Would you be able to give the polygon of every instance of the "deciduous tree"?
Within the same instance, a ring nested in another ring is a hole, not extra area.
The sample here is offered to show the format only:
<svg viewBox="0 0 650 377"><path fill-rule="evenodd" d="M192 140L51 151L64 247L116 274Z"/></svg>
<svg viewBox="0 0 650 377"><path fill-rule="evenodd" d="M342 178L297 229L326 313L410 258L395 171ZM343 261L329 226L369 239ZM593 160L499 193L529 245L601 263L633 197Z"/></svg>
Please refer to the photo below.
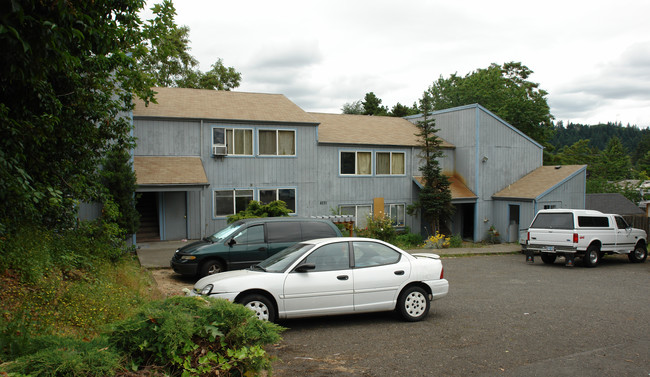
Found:
<svg viewBox="0 0 650 377"><path fill-rule="evenodd" d="M546 99L547 92L539 88L539 84L527 80L533 71L518 62L509 62L502 65L492 63L487 69L479 69L462 77L454 73L448 78L441 77L431 85L428 91L432 97L434 111L438 110L470 104L478 103L497 115L533 139L543 144L547 141L552 134L553 127L552 122L553 117Z"/></svg>

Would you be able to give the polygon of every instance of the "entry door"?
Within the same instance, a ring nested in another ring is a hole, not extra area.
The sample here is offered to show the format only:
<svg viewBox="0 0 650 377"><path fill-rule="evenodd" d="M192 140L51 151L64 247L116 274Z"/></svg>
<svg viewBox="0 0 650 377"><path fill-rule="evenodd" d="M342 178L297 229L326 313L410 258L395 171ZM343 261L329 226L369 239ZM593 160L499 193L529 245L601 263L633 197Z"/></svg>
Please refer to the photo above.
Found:
<svg viewBox="0 0 650 377"><path fill-rule="evenodd" d="M162 196L164 215L164 240L179 240L187 238L187 201L186 192L165 192L160 196Z"/></svg>

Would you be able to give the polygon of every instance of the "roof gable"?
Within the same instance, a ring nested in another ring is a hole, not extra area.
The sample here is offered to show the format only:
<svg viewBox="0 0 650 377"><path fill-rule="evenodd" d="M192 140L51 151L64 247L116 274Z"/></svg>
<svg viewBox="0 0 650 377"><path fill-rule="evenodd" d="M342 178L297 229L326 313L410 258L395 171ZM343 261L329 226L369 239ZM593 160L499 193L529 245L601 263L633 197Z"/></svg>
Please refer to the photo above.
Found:
<svg viewBox="0 0 650 377"><path fill-rule="evenodd" d="M314 119L307 113L283 95L277 94L267 94L209 90L203 89L173 88L152 88L156 93L155 97L158 104L150 103L146 107L142 100L136 98L133 113L134 117L196 118L205 119L252 121L289 122L300 123L315 123Z"/></svg>
<svg viewBox="0 0 650 377"><path fill-rule="evenodd" d="M412 146L421 146L422 142L420 137L416 135L419 131L416 125L403 118L383 116L313 113L308 113L320 123L318 134L318 142L323 143L352 144L379 145ZM454 148L454 145L442 139L441 148Z"/></svg>
<svg viewBox="0 0 650 377"><path fill-rule="evenodd" d="M550 190L582 171L586 169L586 165L561 165L557 166L543 166L536 169L520 179L493 195L493 198L502 199L510 198L517 199L528 199L533 200L537 199Z"/></svg>
<svg viewBox="0 0 650 377"><path fill-rule="evenodd" d="M585 209L597 210L604 213L624 215L642 215L646 213L620 193L601 193L597 194L586 194Z"/></svg>

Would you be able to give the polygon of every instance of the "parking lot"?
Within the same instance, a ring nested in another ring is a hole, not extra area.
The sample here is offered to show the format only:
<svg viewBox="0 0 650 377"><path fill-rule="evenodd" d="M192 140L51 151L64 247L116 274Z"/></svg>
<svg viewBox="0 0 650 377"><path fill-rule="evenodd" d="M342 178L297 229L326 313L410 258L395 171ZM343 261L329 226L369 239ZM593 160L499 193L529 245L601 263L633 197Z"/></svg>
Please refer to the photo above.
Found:
<svg viewBox="0 0 650 377"><path fill-rule="evenodd" d="M650 306L650 263L630 264L626 256L606 257L598 268L566 267L560 263L545 266L538 257L535 264L526 264L523 254L444 258L445 277L450 281L450 295L434 303L429 315L423 322L405 323L392 313L367 314L354 316L324 317L285 321L280 323L289 329L283 333L284 340L270 350L279 359L274 364L273 376L604 376L650 376L650 322L647 317Z"/></svg>

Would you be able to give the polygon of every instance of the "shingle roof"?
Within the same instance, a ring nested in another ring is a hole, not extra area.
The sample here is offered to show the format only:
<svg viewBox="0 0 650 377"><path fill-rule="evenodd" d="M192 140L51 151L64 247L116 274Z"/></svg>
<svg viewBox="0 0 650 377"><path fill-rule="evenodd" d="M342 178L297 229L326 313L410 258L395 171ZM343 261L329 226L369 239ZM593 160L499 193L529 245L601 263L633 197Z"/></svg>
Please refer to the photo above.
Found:
<svg viewBox="0 0 650 377"><path fill-rule="evenodd" d="M597 194L586 194L585 209L597 210L604 213L624 215L642 215L646 213L640 208L621 194L619 193L601 193Z"/></svg>
<svg viewBox="0 0 650 377"><path fill-rule="evenodd" d="M208 185L208 180L203 166L200 157L152 157L134 156L134 168L138 185Z"/></svg>
<svg viewBox="0 0 650 377"><path fill-rule="evenodd" d="M147 107L141 99L135 99L134 117L157 117L232 120L314 123L314 118L283 95L277 94L267 94L180 88L153 88L157 93L155 97L158 104L150 103Z"/></svg>
<svg viewBox="0 0 650 377"><path fill-rule="evenodd" d="M320 123L318 134L318 141L322 143L353 144L380 145L413 146L421 146L421 138L415 135L419 131L414 124L402 118L395 117L340 114L308 113ZM441 148L454 148L454 145L442 139Z"/></svg>
<svg viewBox="0 0 650 377"><path fill-rule="evenodd" d="M586 169L586 165L562 165L558 166L541 166L507 187L493 195L493 198L505 198L528 199L534 200L538 198L543 194L560 183L577 173L582 169Z"/></svg>
<svg viewBox="0 0 650 377"><path fill-rule="evenodd" d="M460 177L456 176L447 176L450 183L449 189L450 189L452 200L457 199L476 199L477 197L466 185ZM422 176L414 176L413 178L417 184L420 188L424 186L424 180Z"/></svg>

